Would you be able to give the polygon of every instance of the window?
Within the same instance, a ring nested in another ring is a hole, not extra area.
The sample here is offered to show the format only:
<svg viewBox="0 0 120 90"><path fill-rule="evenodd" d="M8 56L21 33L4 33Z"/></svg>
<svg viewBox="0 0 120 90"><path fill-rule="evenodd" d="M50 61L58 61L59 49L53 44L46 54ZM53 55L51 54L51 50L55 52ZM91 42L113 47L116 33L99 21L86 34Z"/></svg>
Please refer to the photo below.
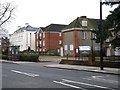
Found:
<svg viewBox="0 0 120 90"><path fill-rule="evenodd" d="M43 46L45 46L45 41L43 41Z"/></svg>
<svg viewBox="0 0 120 90"><path fill-rule="evenodd" d="M42 51L41 48L40 51Z"/></svg>
<svg viewBox="0 0 120 90"><path fill-rule="evenodd" d="M64 45L64 50L67 51L68 49L68 45Z"/></svg>
<svg viewBox="0 0 120 90"><path fill-rule="evenodd" d="M0 41L0 46L1 44L1 39Z"/></svg>
<svg viewBox="0 0 120 90"><path fill-rule="evenodd" d="M93 39L96 39L96 34L93 33L92 36L93 34Z"/></svg>
<svg viewBox="0 0 120 90"><path fill-rule="evenodd" d="M40 32L40 39L42 39L42 34Z"/></svg>
<svg viewBox="0 0 120 90"><path fill-rule="evenodd" d="M82 26L87 26L87 21L85 20L82 21Z"/></svg>
<svg viewBox="0 0 120 90"><path fill-rule="evenodd" d="M62 42L63 41L59 40L59 44L62 44Z"/></svg>
<svg viewBox="0 0 120 90"><path fill-rule="evenodd" d="M42 41L40 41L40 49L42 46Z"/></svg>
<svg viewBox="0 0 120 90"><path fill-rule="evenodd" d="M97 38L95 33L94 36L95 40Z"/></svg>
<svg viewBox="0 0 120 90"><path fill-rule="evenodd" d="M62 35L62 33L59 33L60 38Z"/></svg>
<svg viewBox="0 0 120 90"><path fill-rule="evenodd" d="M43 38L45 38L45 33L43 33Z"/></svg>
<svg viewBox="0 0 120 90"><path fill-rule="evenodd" d="M70 45L70 51L74 50L74 46L72 45Z"/></svg>
<svg viewBox="0 0 120 90"><path fill-rule="evenodd" d="M86 39L86 32L83 32L83 39Z"/></svg>
<svg viewBox="0 0 120 90"><path fill-rule="evenodd" d="M45 51L45 48L42 50Z"/></svg>
<svg viewBox="0 0 120 90"><path fill-rule="evenodd" d="M107 39L106 42L109 42L111 40Z"/></svg>
<svg viewBox="0 0 120 90"><path fill-rule="evenodd" d="M42 43L42 41L40 41L40 46Z"/></svg>

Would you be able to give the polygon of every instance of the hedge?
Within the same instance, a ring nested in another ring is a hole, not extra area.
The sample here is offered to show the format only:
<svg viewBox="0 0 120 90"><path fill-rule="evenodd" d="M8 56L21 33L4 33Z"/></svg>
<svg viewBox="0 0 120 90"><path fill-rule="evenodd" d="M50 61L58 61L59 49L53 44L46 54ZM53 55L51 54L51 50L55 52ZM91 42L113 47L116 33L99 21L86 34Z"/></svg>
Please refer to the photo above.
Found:
<svg viewBox="0 0 120 90"><path fill-rule="evenodd" d="M19 60L22 61L26 61L37 62L38 60L39 55L33 54L20 54L19 56Z"/></svg>

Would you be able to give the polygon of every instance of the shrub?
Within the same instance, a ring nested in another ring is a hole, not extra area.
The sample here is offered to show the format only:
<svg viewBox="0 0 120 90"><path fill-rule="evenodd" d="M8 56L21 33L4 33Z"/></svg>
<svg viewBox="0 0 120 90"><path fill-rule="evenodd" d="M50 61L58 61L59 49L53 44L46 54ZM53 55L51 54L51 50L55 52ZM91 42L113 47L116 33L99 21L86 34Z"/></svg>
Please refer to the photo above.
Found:
<svg viewBox="0 0 120 90"><path fill-rule="evenodd" d="M8 58L8 56L6 55L2 55L2 59L3 59L7 60Z"/></svg>
<svg viewBox="0 0 120 90"><path fill-rule="evenodd" d="M28 61L37 62L38 60L39 55L33 54L20 54L19 56L19 60L24 61Z"/></svg>

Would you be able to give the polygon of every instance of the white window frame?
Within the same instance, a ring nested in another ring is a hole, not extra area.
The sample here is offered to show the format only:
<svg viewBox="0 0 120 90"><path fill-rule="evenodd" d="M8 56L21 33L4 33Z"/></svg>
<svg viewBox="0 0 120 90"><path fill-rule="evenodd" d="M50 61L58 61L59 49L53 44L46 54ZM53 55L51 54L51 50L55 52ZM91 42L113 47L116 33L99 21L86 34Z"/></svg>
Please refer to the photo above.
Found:
<svg viewBox="0 0 120 90"><path fill-rule="evenodd" d="M83 31L83 39L86 39L86 32Z"/></svg>
<svg viewBox="0 0 120 90"><path fill-rule="evenodd" d="M40 39L42 39L42 33L40 33Z"/></svg>
<svg viewBox="0 0 120 90"><path fill-rule="evenodd" d="M62 40L59 40L59 44L62 44Z"/></svg>
<svg viewBox="0 0 120 90"><path fill-rule="evenodd" d="M74 45L71 44L70 47L70 51L73 51L74 49Z"/></svg>
<svg viewBox="0 0 120 90"><path fill-rule="evenodd" d="M62 33L59 33L60 38L62 35Z"/></svg>
<svg viewBox="0 0 120 90"><path fill-rule="evenodd" d="M45 33L43 33L43 38L45 38Z"/></svg>
<svg viewBox="0 0 120 90"><path fill-rule="evenodd" d="M45 41L43 41L43 46L45 46Z"/></svg>
<svg viewBox="0 0 120 90"><path fill-rule="evenodd" d="M42 43L42 41L40 41L40 46Z"/></svg>
<svg viewBox="0 0 120 90"><path fill-rule="evenodd" d="M87 20L82 20L82 26L87 26Z"/></svg>

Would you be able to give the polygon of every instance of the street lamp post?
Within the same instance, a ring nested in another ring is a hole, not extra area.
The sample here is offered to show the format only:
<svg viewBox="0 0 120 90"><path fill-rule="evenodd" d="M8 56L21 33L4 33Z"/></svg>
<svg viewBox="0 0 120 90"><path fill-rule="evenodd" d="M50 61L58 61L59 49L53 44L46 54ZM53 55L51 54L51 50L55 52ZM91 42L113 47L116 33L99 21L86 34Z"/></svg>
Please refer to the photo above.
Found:
<svg viewBox="0 0 120 90"><path fill-rule="evenodd" d="M102 0L100 0L100 22L99 26L100 38L100 69L103 70L103 41L102 32L103 34L102 27Z"/></svg>
<svg viewBox="0 0 120 90"><path fill-rule="evenodd" d="M100 69L103 70L103 38L102 34L103 36L102 23L102 5L105 4L109 4L113 5L116 4L120 4L120 0L113 0L115 1L111 0L105 0L105 2L102 2L102 0L100 0L100 21L99 25L100 39Z"/></svg>

